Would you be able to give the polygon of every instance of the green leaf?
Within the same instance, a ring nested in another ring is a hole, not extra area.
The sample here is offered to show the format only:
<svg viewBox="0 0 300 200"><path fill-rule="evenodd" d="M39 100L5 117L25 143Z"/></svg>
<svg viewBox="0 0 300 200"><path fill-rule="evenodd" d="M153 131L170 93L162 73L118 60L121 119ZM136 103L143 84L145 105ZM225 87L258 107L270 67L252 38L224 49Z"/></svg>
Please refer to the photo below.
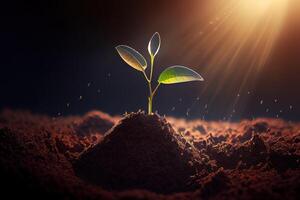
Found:
<svg viewBox="0 0 300 200"><path fill-rule="evenodd" d="M177 66L173 66L166 69L161 73L159 77L158 82L164 84L171 84L187 82L194 81L204 81L204 79L196 72L186 67L175 65Z"/></svg>
<svg viewBox="0 0 300 200"><path fill-rule="evenodd" d="M146 69L147 65L147 63L144 57L138 52L134 49L128 46L124 45L120 45L116 47L116 49L123 60L129 65L135 69L139 71L143 71Z"/></svg>
<svg viewBox="0 0 300 200"><path fill-rule="evenodd" d="M149 54L153 57L155 57L155 56L158 52L160 48L161 40L160 36L158 32L154 33L149 42L148 46L148 50Z"/></svg>

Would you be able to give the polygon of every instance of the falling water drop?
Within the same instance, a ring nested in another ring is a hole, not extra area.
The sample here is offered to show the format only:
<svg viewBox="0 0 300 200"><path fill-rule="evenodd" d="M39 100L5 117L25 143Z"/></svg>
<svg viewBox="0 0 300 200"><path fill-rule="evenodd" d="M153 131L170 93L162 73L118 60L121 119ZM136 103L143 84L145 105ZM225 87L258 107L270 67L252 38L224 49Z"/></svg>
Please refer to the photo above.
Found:
<svg viewBox="0 0 300 200"><path fill-rule="evenodd" d="M206 110L208 107L208 105L206 103L204 107Z"/></svg>

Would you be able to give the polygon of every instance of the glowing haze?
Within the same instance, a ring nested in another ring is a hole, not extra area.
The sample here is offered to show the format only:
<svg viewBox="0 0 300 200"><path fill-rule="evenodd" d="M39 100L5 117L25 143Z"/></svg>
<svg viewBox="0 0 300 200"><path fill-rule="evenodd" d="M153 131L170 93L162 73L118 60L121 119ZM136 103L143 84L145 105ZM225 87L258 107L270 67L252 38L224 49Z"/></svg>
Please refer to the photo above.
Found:
<svg viewBox="0 0 300 200"><path fill-rule="evenodd" d="M199 7L199 11L190 15L189 23L183 32L184 38L184 57L188 60L198 60L201 71L205 77L208 77L213 82L206 84L200 95L203 94L212 93L210 100L212 103L219 93L234 88L237 94L243 91L251 91L260 72L267 63L282 27L286 14L289 1L285 0L213 0L207 2L206 7ZM234 102L227 108L230 110L234 109ZM241 100L237 95L236 101ZM203 22L204 17L207 21Z"/></svg>
<svg viewBox="0 0 300 200"><path fill-rule="evenodd" d="M11 1L5 1L5 6L3 29L0 33L2 59L0 65L3 66L0 88L1 93L0 108L18 108L56 115L75 114L83 113L96 108L112 114L118 114L148 107L142 103L148 91L143 84L139 84L142 78L124 66L114 49L118 44L126 44L141 52L150 63L146 46L153 32L158 31L162 37L160 52L155 63L153 78L157 78L164 69L175 64L182 64L200 73L206 81L201 84L185 84L162 86L157 93L157 102L154 106L163 114L191 118L222 119L230 117L234 120L255 117L275 117L300 121L300 98L299 87L300 61L299 57L300 47L300 0L151 0L103 1L95 0L93 1L58 1L41 1L37 3L21 2L17 5ZM127 90L123 88L135 88Z"/></svg>

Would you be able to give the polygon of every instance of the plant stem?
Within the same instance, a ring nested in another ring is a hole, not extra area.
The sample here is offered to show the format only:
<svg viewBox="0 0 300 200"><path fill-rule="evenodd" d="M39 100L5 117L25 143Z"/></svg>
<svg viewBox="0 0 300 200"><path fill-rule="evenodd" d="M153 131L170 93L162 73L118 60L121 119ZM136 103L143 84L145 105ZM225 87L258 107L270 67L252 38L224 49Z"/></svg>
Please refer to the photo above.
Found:
<svg viewBox="0 0 300 200"><path fill-rule="evenodd" d="M158 84L152 93L152 96L154 96L156 92L160 85L160 83L158 83Z"/></svg>
<svg viewBox="0 0 300 200"><path fill-rule="evenodd" d="M149 90L148 105L148 114L150 115L152 114L152 110L153 106L152 107L153 98L157 90L160 85L160 83L158 84L154 90L152 90L152 84L153 70L154 58L155 57L151 56L151 60L150 73L150 77L148 78L144 70L143 73L143 74L145 78L147 81Z"/></svg>
<svg viewBox="0 0 300 200"><path fill-rule="evenodd" d="M151 115L152 113L152 98L150 97L148 97L148 115Z"/></svg>
<svg viewBox="0 0 300 200"><path fill-rule="evenodd" d="M142 71L142 72L144 76L148 83L149 81L150 83L150 81L147 76L145 72L146 71Z"/></svg>
<svg viewBox="0 0 300 200"><path fill-rule="evenodd" d="M152 98L153 100L152 90L151 81L148 81L149 90L148 105L148 113L149 115L152 114Z"/></svg>
<svg viewBox="0 0 300 200"><path fill-rule="evenodd" d="M148 104L148 114L152 114L152 106L153 98L156 92L160 85L160 82L153 91L152 93L151 91L150 97L148 99L149 103Z"/></svg>
<svg viewBox="0 0 300 200"><path fill-rule="evenodd" d="M150 58L151 67L150 70L150 83L152 81L153 73L154 57L154 56L151 55Z"/></svg>
<svg viewBox="0 0 300 200"><path fill-rule="evenodd" d="M153 98L152 85L153 69L154 60L154 56L151 55L150 58L150 76L148 82L149 90L148 105L148 113L149 115L152 114L152 102Z"/></svg>

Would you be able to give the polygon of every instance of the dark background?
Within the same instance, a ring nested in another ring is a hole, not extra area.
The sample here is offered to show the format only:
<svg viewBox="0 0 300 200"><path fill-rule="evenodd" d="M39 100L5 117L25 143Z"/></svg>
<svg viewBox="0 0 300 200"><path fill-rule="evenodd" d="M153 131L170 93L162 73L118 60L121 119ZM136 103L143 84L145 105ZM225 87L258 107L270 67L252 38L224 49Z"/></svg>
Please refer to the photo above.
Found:
<svg viewBox="0 0 300 200"><path fill-rule="evenodd" d="M114 47L119 44L128 44L146 54L146 46L151 35L157 30L164 38L158 64L164 66L174 64L193 65L198 63L181 63L185 60L177 56L168 55L168 47L176 45L167 43L172 40L166 33L178 31L184 22L185 17L194 8L194 4L200 5L206 1L186 0L164 0L156 1L152 0L102 1L12 1L1 4L0 61L1 72L0 83L0 108L24 109L52 115L82 114L93 109L98 109L111 114L121 114L127 111L134 111L140 108L146 109L147 102L147 89L143 76L125 65L116 53ZM214 81L206 77L206 81L200 84L190 83L161 87L153 105L160 113L182 117L202 117L213 120L226 119L232 114L232 119L259 117L282 117L289 120L300 120L300 94L299 90L300 60L300 33L299 22L296 9L299 2L292 0L287 21L275 47L271 58L263 72L258 79L254 88L249 95L247 90L240 93L241 97L247 98L247 103L243 105L243 109L237 109L234 114L229 112L227 102L233 100L236 94L228 94L221 91L218 97L212 102L206 94L199 95L202 86ZM261 99L265 100L263 105L259 104ZM179 56L182 49L176 49ZM181 37L175 38L180 44ZM278 98L278 102L273 101ZM267 107L270 111L266 112Z"/></svg>

